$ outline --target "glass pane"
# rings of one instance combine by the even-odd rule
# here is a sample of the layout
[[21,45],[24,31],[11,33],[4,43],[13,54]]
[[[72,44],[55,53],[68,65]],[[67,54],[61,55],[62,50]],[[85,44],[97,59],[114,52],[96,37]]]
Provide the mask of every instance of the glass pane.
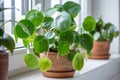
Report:
[[59,4],[60,2],[60,0],[51,0],[51,6],[52,8],[55,4]]
[[16,0],[15,3],[15,8],[19,9],[19,11],[17,10],[15,10],[15,20],[18,21],[19,21],[19,20],[24,18],[24,15],[22,15],[22,0]]
[[[11,10],[9,9],[10,10],[5,10],[4,13],[4,19],[5,21],[10,20],[11,20]],[[4,29],[7,34],[11,34],[11,23],[7,23],[7,25],[6,23]],[[4,7],[7,8],[11,8],[11,0],[4,0]]]

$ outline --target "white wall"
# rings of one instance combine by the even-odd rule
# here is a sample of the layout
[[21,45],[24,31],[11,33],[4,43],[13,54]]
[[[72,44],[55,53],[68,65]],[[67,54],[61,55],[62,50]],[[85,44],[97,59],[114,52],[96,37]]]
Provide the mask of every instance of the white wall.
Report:
[[[119,30],[119,0],[91,0],[91,15],[95,17],[96,19],[101,15],[105,22],[111,22],[116,25]],[[111,44],[111,48],[110,53],[118,53],[119,51],[119,39],[118,38],[114,39],[114,40]]]

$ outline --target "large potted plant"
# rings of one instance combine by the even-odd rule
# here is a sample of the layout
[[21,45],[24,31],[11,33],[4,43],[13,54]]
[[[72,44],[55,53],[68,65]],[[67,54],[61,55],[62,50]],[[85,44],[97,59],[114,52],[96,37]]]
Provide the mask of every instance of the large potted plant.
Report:
[[[4,20],[0,20],[1,23],[0,28],[0,80],[7,80],[8,78],[8,61],[9,55],[7,50],[5,49],[7,49],[11,52],[9,53],[13,53],[13,51],[15,47],[15,43],[13,38],[9,35],[5,33],[3,29],[5,28],[3,28],[6,23],[8,22],[10,21],[6,21],[6,22]],[[0,12],[3,12],[1,11],[8,9],[12,9],[10,8],[0,8]]]
[[[62,5],[60,4],[55,5],[53,8],[50,8],[42,12],[38,10],[31,10],[25,15],[25,19],[20,20],[16,25],[14,31],[16,42],[20,37],[23,41],[24,46],[27,48],[27,54],[26,54],[24,59],[27,66],[33,69],[39,67],[44,76],[51,77],[70,77],[74,76],[75,70],[81,70],[84,64],[84,59],[81,52],[79,48],[81,47],[82,49],[86,51],[86,54],[89,54],[93,46],[93,39],[89,34],[80,32],[76,30],[77,26],[75,21],[74,18],[79,14],[80,10],[81,9],[80,4],[70,1],[68,1]],[[84,20],[82,29],[86,30],[86,32],[88,32],[94,29],[96,24],[94,18],[91,16],[89,16],[84,19]],[[30,47],[33,48],[33,52],[35,53],[30,52]],[[40,58],[39,60],[39,56],[40,54]]]
[[93,35],[94,39],[94,44],[92,50],[92,54],[91,58],[96,59],[108,59],[110,55],[109,52],[110,48],[110,44],[113,40],[115,38],[119,35],[119,32],[114,24],[110,23],[111,22],[105,23],[101,17],[96,21],[96,26],[95,30],[91,31],[90,34]]

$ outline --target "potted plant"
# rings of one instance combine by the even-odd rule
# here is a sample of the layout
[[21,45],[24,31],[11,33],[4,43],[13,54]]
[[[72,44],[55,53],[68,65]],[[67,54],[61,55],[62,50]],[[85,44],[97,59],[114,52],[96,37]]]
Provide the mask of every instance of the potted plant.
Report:
[[[62,5],[63,4],[58,4],[53,7],[48,9],[43,12],[42,12],[38,10],[31,10],[25,15],[25,19],[20,20],[16,25],[14,30],[14,34],[17,42],[18,38],[21,38],[23,41],[24,46],[27,48],[27,54],[26,54],[24,59],[27,66],[33,69],[37,68],[39,67],[44,76],[51,77],[70,77],[74,76],[75,70],[81,70],[84,64],[84,59],[79,49],[80,47],[85,50],[86,50],[86,53],[89,54],[93,46],[93,39],[89,34],[80,32],[76,30],[77,26],[75,21],[74,18],[79,14],[80,10],[81,9],[80,4],[71,1],[67,1],[67,2]],[[94,30],[96,24],[94,18],[91,16],[87,16],[84,20],[83,25],[83,29],[87,32]],[[30,51],[30,47],[32,47],[34,53],[31,53]],[[40,58],[39,60],[39,56],[40,54]]]
[[[6,23],[10,21],[8,21],[4,22],[4,20],[0,20],[1,23],[0,28],[0,80],[7,80],[8,78],[8,59],[9,55],[7,51],[5,50],[8,49],[12,54],[15,47],[15,43],[13,38],[9,35],[4,32],[3,28]],[[3,12],[1,11],[8,9],[12,9],[10,8],[0,8],[0,12]],[[6,49],[4,49],[5,46]]]
[[110,23],[111,22],[105,23],[101,17],[97,19],[99,20],[97,21],[96,22],[96,26],[95,30],[91,31],[90,30],[90,34],[94,37],[94,44],[92,50],[92,57],[90,58],[99,59],[108,59],[110,55],[109,53],[110,45],[110,44],[113,40],[115,38],[119,35],[119,32],[114,24]]

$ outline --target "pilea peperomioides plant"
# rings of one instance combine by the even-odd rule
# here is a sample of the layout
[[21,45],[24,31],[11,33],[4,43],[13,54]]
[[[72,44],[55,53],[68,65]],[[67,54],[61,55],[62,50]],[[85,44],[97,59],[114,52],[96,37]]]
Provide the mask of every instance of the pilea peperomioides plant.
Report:
[[119,30],[117,30],[116,26],[110,22],[106,23],[105,23],[101,17],[97,19],[99,20],[96,21],[96,28],[92,31],[90,31],[90,34],[93,35],[94,39],[94,40],[99,41],[107,41],[112,42],[114,38],[118,36],[119,34]]
[[92,35],[94,39],[94,43],[93,47],[91,51],[92,53],[92,57],[90,58],[97,59],[108,59],[110,55],[109,52],[110,48],[110,44],[113,40],[113,39],[119,35],[119,30],[117,30],[116,26],[110,22],[106,23],[105,23],[101,17],[96,21],[96,28],[92,31],[90,31],[91,36]]
[[[46,10],[43,12],[36,10],[31,10],[26,14],[25,19],[20,20],[18,24],[15,27],[14,32],[16,39],[21,38],[23,41],[24,45],[27,49],[28,51],[26,55],[25,56],[25,62],[27,65],[28,66],[33,69],[37,68],[39,65],[40,70],[44,72],[49,70],[50,69],[52,65],[52,61],[48,58],[49,52],[57,52],[58,59],[60,57],[58,56],[63,56],[68,55],[68,61],[69,59],[72,63],[73,68],[76,70],[81,70],[84,64],[84,59],[79,49],[81,46],[82,48],[82,49],[86,50],[87,54],[89,54],[93,46],[93,39],[89,34],[85,33],[79,33],[79,31],[76,31],[77,26],[75,21],[74,19],[79,13],[81,9],[80,4],[70,1],[68,1],[62,5],[60,4],[55,5],[53,8],[50,8]],[[90,16],[89,16],[87,17],[86,17],[83,23],[83,29],[85,29],[87,33],[88,32],[92,30],[94,30],[95,26],[96,26],[94,18]],[[44,58],[42,58],[38,59],[38,58],[35,54],[40,55],[38,54],[44,54],[44,53],[48,55]],[[35,52],[36,53],[31,53],[30,51],[30,47],[33,47],[33,52]]]

